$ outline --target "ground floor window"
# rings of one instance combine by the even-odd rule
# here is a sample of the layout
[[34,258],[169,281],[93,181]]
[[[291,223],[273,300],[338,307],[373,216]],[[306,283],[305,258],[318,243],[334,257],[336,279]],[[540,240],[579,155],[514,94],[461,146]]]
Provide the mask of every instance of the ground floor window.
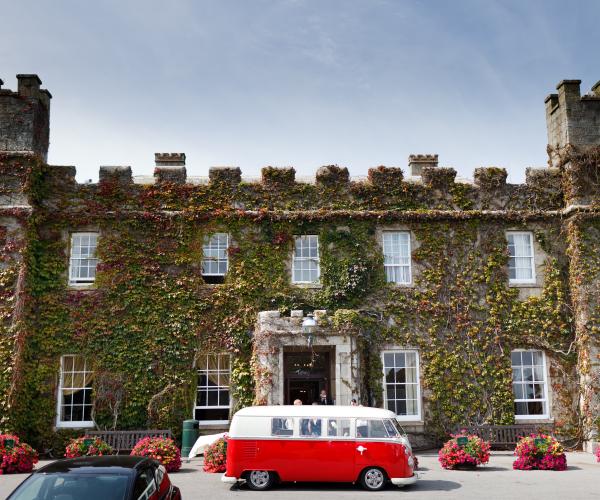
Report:
[[201,358],[198,367],[198,384],[194,418],[202,424],[219,423],[225,423],[229,421],[230,401],[230,355],[226,354],[210,354]]
[[57,427],[85,427],[94,426],[91,415],[92,411],[92,391],[93,373],[86,359],[80,355],[63,355],[61,359],[59,382],[57,417]]
[[521,419],[548,418],[548,403],[545,356],[543,351],[533,350],[516,350],[511,353],[514,405],[515,417]]
[[421,411],[419,377],[419,361],[417,351],[407,350],[396,350],[382,352],[384,373],[384,390],[385,404],[386,408],[396,413],[399,418],[405,420],[416,420],[420,419]]

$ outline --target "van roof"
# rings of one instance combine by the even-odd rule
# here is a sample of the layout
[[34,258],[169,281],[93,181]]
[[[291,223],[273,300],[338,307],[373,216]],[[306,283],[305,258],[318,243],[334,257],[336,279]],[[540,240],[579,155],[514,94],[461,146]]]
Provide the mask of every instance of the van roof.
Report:
[[383,418],[395,418],[396,416],[394,412],[385,409],[357,406],[312,405],[274,405],[272,406],[257,406],[247,407],[240,410],[234,415],[238,417],[252,417],[256,416],[271,417],[283,416],[288,417],[316,417]]

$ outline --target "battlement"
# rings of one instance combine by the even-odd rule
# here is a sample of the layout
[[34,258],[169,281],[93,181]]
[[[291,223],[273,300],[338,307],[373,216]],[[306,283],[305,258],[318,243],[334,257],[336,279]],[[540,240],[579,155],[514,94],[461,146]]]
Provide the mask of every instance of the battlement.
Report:
[[563,80],[557,86],[558,93],[549,95],[545,100],[548,141],[548,150],[551,166],[562,166],[567,160],[567,155],[575,153],[582,153],[593,147],[600,146],[600,82],[596,83],[587,94],[582,96],[580,90],[581,80]]
[[0,151],[12,152],[35,153],[46,161],[49,144],[49,127],[51,95],[49,91],[41,88],[41,81],[37,75],[33,74],[17,74],[18,88],[17,92],[1,88],[3,83],[0,79]]
[[[92,196],[101,204],[103,197],[109,198],[114,190],[118,190],[122,206],[146,210],[149,206],[140,204],[140,200],[150,204],[150,208],[167,207],[173,210],[203,206],[203,210],[243,209],[248,210],[295,210],[314,211],[333,208],[355,210],[528,210],[556,210],[564,208],[563,181],[564,172],[556,168],[527,168],[525,184],[507,184],[507,170],[499,167],[482,167],[475,169],[473,180],[457,179],[455,168],[437,166],[438,155],[409,155],[409,167],[416,157],[423,162],[421,175],[404,178],[403,168],[382,166],[370,168],[366,177],[351,178],[346,167],[335,165],[326,165],[317,170],[312,181],[297,177],[294,167],[267,166],[262,169],[260,178],[244,178],[240,168],[232,166],[217,166],[209,168],[208,177],[187,177],[184,153],[156,153],[155,157],[156,165],[153,176],[133,177],[130,166],[100,166],[99,184],[76,184],[74,167],[49,166],[50,184],[49,197],[58,196],[66,190],[73,190],[73,197]],[[598,193],[589,203],[600,197]],[[173,186],[165,190],[166,185]]]

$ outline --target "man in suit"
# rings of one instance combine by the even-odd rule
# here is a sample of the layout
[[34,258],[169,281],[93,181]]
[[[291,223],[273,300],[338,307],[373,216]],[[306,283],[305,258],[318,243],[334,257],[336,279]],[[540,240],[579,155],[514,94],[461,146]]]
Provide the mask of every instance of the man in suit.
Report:
[[331,405],[333,404],[330,398],[328,398],[327,392],[324,388],[323,390],[321,390],[319,398],[319,401],[318,401],[320,405]]

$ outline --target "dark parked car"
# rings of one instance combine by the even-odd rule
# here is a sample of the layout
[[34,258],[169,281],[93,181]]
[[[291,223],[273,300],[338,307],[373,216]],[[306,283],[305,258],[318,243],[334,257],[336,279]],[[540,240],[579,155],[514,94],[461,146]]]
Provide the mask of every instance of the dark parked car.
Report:
[[164,467],[154,460],[142,457],[124,456],[103,456],[101,457],[83,457],[56,461],[32,473],[7,499],[14,500],[181,500],[179,489],[172,485]]

